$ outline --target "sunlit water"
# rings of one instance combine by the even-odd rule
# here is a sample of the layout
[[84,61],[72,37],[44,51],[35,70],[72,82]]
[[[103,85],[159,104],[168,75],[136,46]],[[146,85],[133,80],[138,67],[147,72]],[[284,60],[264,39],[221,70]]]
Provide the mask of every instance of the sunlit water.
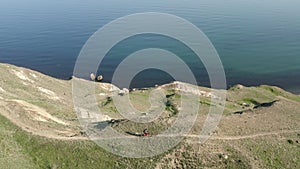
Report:
[[[128,14],[144,12],[163,12],[173,14],[188,20],[201,29],[211,40],[218,52],[225,68],[228,86],[240,83],[246,85],[254,85],[265,84],[276,85],[300,94],[300,21],[299,17],[300,1],[296,0],[279,1],[265,0],[244,1],[240,0],[198,0],[182,1],[166,0],[162,1],[118,0],[90,0],[86,1],[76,0],[26,0],[22,1],[12,0],[0,0],[0,62],[10,63],[33,69],[58,78],[66,79],[72,76],[74,65],[80,50],[89,37],[99,28],[113,20]],[[192,52],[187,49],[181,44],[169,38],[155,35],[145,35],[130,38],[123,41],[110,51],[99,69],[99,73],[103,74],[105,81],[110,81],[114,70],[124,57],[137,50],[150,47],[156,47],[170,50],[184,59],[196,75],[199,85],[209,86],[209,80],[201,63],[195,62]],[[139,74],[132,83],[132,87],[146,87],[167,82],[173,80],[167,74],[156,70],[148,70]]]

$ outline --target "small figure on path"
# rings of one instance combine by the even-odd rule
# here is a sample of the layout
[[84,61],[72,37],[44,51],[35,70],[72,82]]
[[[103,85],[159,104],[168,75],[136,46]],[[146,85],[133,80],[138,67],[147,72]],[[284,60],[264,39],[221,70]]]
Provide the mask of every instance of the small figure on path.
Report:
[[149,133],[147,128],[143,130],[143,136],[149,136]]

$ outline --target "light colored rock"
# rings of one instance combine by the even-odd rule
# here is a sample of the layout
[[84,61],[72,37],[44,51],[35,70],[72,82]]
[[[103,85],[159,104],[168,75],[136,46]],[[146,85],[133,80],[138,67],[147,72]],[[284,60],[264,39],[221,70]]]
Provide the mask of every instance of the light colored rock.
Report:
[[118,95],[122,96],[126,94],[125,93],[123,90],[120,90],[118,94]]
[[118,94],[121,96],[125,95],[129,93],[129,90],[126,88],[122,88],[124,89],[120,90]]
[[103,80],[103,76],[102,75],[98,75],[100,76],[97,76],[97,81],[102,81]]
[[94,73],[91,73],[90,76],[90,80],[95,81],[96,77]]
[[124,94],[128,94],[129,93],[129,89],[125,88],[121,89],[126,93]]

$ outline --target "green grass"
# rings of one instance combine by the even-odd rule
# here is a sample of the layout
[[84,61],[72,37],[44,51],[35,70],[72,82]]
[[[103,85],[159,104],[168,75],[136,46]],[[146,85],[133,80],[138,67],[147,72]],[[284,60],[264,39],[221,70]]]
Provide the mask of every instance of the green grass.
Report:
[[111,97],[107,97],[105,102],[102,103],[102,106],[105,106],[112,102],[112,98]]
[[245,98],[241,100],[246,103],[251,104],[257,105],[260,104],[259,102],[252,98]]
[[277,96],[281,96],[295,101],[300,102],[300,96],[295,95],[283,90],[279,88],[270,86],[263,85],[261,86],[260,87],[260,88],[265,89],[267,91],[268,91]]
[[29,156],[27,154],[23,154],[22,146],[17,142],[15,141],[14,137],[14,133],[16,132],[17,128],[12,127],[11,123],[1,116],[0,117],[0,167],[1,169],[8,168],[13,168],[11,169],[18,168],[28,168],[28,169],[32,168],[36,168],[34,164],[31,160]]
[[[1,115],[0,118],[0,125],[1,131],[5,131],[11,135],[8,137],[1,132],[1,142],[3,142],[4,138],[12,142],[8,144],[16,144],[19,148],[14,147],[10,150],[12,154],[17,154],[17,165],[15,162],[4,168],[41,168],[45,169],[50,168],[87,168],[85,169],[94,168],[105,168],[103,169],[112,168],[153,168],[161,156],[151,158],[135,159],[123,158],[110,153],[104,150],[91,141],[62,141],[44,138],[27,133],[14,125]],[[4,146],[1,146],[0,150],[4,153]],[[3,167],[0,163],[0,168]],[[23,158],[19,157],[23,156]]]
[[201,99],[200,102],[201,104],[209,106],[216,106],[212,104],[211,101],[206,101],[208,100]]
[[168,99],[165,103],[165,107],[166,105],[165,110],[172,112],[170,113],[172,113],[172,117],[173,116],[177,115],[179,111],[178,110],[174,104],[173,104],[171,100]]

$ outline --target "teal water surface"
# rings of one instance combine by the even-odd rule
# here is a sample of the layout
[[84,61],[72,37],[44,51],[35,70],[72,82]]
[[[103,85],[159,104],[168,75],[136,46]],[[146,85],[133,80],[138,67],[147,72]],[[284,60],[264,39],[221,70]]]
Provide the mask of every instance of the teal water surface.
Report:
[[[86,1],[76,0],[26,0],[22,1],[12,0],[0,0],[0,62],[10,63],[33,69],[58,78],[66,79],[72,76],[74,65],[80,50],[89,37],[98,29],[113,20],[129,14],[145,12],[161,12],[173,14],[188,20],[202,30],[211,40],[218,52],[225,68],[228,86],[240,83],[246,85],[256,85],[265,84],[276,85],[293,92],[300,93],[300,4],[299,0],[255,0],[251,1],[237,0],[201,0],[180,1],[168,0],[160,1],[154,0],[150,1],[130,0],[90,0]],[[199,85],[209,86],[209,80],[203,65],[195,60],[193,53],[177,42],[169,38],[155,35],[146,35],[131,38],[123,41],[110,51],[98,71],[105,76],[105,81],[109,82],[114,70],[121,60],[132,52],[141,49],[149,47],[165,48],[179,55],[186,61],[196,75]],[[155,70],[148,70],[139,74],[132,83],[132,87],[146,87],[168,82],[173,80],[168,74]]]

